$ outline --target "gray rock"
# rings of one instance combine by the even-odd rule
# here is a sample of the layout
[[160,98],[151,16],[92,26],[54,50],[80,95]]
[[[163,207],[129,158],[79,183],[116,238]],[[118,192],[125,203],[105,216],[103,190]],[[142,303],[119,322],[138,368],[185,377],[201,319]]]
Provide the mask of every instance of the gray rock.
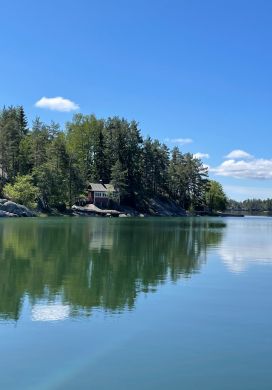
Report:
[[0,204],[3,204],[7,202],[9,200],[5,199],[0,199]]
[[125,214],[119,214],[119,218],[126,218],[128,216]]
[[24,206],[11,201],[7,201],[3,204],[0,204],[0,210],[10,213],[15,214],[20,217],[33,217],[37,215],[34,213],[26,207]]
[[139,218],[140,217],[142,218],[146,216],[143,214],[139,214]]

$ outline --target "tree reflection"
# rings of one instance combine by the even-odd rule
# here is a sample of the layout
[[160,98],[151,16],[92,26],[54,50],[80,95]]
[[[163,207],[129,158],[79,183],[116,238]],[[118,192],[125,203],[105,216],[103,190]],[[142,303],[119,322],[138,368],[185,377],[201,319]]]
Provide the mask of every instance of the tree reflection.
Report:
[[13,220],[0,222],[0,317],[18,321],[24,299],[27,295],[32,305],[42,300],[51,302],[60,297],[62,302],[70,306],[72,315],[90,314],[93,307],[110,311],[118,311],[134,307],[136,298],[139,293],[153,291],[168,279],[176,281],[181,277],[188,277],[193,273],[198,272],[205,259],[207,249],[218,244],[222,238],[224,222],[205,219],[131,219],[123,220],[117,219],[84,218],[80,219]]

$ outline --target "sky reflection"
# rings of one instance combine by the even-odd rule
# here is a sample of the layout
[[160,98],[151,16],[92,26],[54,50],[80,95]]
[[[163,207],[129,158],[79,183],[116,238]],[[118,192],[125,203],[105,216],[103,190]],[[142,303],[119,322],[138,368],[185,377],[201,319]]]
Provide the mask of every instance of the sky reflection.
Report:
[[266,217],[264,218],[252,218],[248,218],[233,220],[229,220],[224,233],[223,239],[218,248],[218,253],[224,263],[231,272],[238,273],[245,271],[249,266],[254,264],[257,265],[272,264],[272,219]]

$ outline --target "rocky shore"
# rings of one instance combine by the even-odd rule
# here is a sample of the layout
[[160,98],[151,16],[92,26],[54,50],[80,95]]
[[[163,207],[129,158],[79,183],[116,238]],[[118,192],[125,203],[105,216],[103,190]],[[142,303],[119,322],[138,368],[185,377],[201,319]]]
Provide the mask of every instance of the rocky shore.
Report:
[[94,216],[117,217],[134,217],[157,216],[186,216],[186,211],[175,203],[171,201],[167,200],[154,199],[150,199],[143,202],[143,204],[137,208],[135,207],[123,206],[119,206],[118,209],[101,209],[91,203],[85,206],[80,206],[74,205],[72,208],[73,215],[78,216]]
[[10,218],[19,217],[33,217],[41,215],[56,216],[83,216],[120,217],[134,217],[157,216],[164,216],[168,217],[173,216],[187,216],[186,211],[172,201],[167,200],[155,199],[145,200],[139,207],[119,206],[114,209],[101,209],[91,203],[84,206],[75,205],[70,209],[63,213],[57,212],[56,210],[52,210],[47,214],[37,214],[25,206],[6,199],[0,199],[0,217],[6,217]]
[[6,199],[0,199],[0,217],[10,217],[8,218],[17,217],[35,217],[36,215],[35,213],[23,205],[18,204],[14,202],[10,201]]

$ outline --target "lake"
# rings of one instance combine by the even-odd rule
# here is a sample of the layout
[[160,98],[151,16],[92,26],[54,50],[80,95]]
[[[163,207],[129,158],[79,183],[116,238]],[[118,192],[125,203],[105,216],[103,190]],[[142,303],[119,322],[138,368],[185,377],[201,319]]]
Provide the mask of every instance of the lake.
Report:
[[247,217],[243,218],[137,218],[133,219],[79,218],[1,219],[0,227],[0,389],[135,389],[236,390],[259,390],[272,389],[272,218]]

